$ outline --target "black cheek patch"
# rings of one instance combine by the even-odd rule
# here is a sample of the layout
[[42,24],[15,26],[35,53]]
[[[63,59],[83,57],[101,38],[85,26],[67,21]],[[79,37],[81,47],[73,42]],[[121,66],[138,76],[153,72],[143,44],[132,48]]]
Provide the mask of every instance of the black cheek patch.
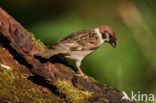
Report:
[[106,39],[106,37],[105,33],[102,33],[102,38],[105,39]]
[[110,34],[109,33],[109,38],[112,39],[114,37]]

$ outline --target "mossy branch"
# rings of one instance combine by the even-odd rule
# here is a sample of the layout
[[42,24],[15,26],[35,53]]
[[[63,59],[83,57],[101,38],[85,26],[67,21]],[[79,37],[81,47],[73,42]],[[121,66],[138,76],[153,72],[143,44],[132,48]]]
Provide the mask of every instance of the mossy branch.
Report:
[[[92,79],[86,79],[82,77],[76,75],[76,74],[71,68],[66,65],[63,65],[64,61],[63,61],[56,57],[53,57],[49,59],[48,60],[43,58],[33,56],[38,52],[46,50],[48,49],[40,42],[36,41],[32,34],[26,31],[22,25],[20,24],[3,10],[4,9],[0,8],[0,52],[4,52],[0,54],[0,63],[3,64],[9,65],[13,68],[18,71],[21,71],[21,66],[23,67],[24,65],[24,70],[28,72],[26,78],[24,79],[26,83],[26,84],[31,81],[36,85],[46,88],[57,97],[59,102],[64,101],[64,102],[83,103],[98,103],[96,102],[105,103],[131,103],[133,102],[126,99],[122,100],[123,94],[118,90],[108,86],[99,83]],[[16,101],[23,101],[19,95],[17,95],[20,90],[23,91],[22,88],[17,92],[15,88],[15,93],[14,93]],[[50,99],[46,100],[48,101],[44,101],[44,103],[50,103],[53,101]],[[23,80],[23,77],[18,77],[17,81]],[[0,74],[0,78],[5,78],[5,75],[1,76]],[[18,75],[22,72],[17,72],[15,74]],[[8,73],[14,74],[15,73],[12,71]],[[9,64],[16,64],[16,66],[11,65]],[[22,85],[22,83],[18,86],[24,85],[24,82]],[[9,93],[5,95],[12,95],[14,94],[9,94]],[[26,94],[31,96],[31,93]],[[35,100],[40,102],[40,99]],[[4,51],[4,47],[7,51]],[[2,86],[0,86],[1,88],[5,88]],[[35,93],[36,91],[36,87],[34,91]],[[0,99],[3,95],[0,95]],[[33,79],[33,78],[37,78],[38,79]],[[5,91],[2,92],[5,94]],[[2,67],[0,66],[0,68],[4,68]],[[8,85],[12,85],[14,84],[10,84]],[[2,73],[1,70],[0,73]],[[47,95],[50,96],[50,94]],[[0,80],[1,81],[4,79]],[[32,87],[34,86],[33,84]],[[6,99],[8,98],[3,98]],[[14,99],[9,99],[12,100]],[[1,90],[0,93],[1,94]]]

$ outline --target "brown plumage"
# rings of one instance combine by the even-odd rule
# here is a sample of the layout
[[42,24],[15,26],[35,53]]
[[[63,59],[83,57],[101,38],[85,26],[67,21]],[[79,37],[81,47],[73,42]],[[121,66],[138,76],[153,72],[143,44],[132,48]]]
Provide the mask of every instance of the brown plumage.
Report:
[[97,34],[92,30],[82,30],[84,31],[77,32],[72,34],[68,36],[67,36],[61,40],[57,42],[57,43],[52,46],[53,48],[61,50],[62,48],[63,50],[66,49],[73,51],[76,51],[89,50],[93,48],[95,48],[96,44],[97,46],[98,41],[97,38],[98,40]]
[[103,26],[99,26],[99,30],[102,31],[106,31],[111,34],[114,38],[116,41],[117,39],[117,38],[116,34],[113,29],[109,26],[105,25],[101,25]]
[[96,28],[88,29],[89,30],[84,30],[77,32],[74,33],[65,37],[52,46],[54,48],[51,50],[49,50],[42,53],[38,53],[37,55],[45,58],[49,58],[54,55],[61,54],[68,58],[76,60],[76,65],[78,69],[79,75],[83,75],[83,73],[80,68],[81,62],[85,57],[93,52],[105,42],[111,43],[110,44],[114,47],[116,47],[116,35],[112,28],[108,26],[104,25],[100,25],[102,26],[97,26]]

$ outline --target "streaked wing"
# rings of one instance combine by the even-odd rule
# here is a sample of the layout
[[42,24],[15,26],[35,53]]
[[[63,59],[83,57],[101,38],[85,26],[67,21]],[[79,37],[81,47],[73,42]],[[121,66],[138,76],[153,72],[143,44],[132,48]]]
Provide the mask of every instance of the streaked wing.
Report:
[[84,31],[77,32],[68,36],[65,37],[61,40],[56,43],[53,47],[53,48],[62,49],[67,49],[72,51],[76,51],[89,50],[96,48],[97,48],[98,40],[97,34],[92,30],[82,30]]

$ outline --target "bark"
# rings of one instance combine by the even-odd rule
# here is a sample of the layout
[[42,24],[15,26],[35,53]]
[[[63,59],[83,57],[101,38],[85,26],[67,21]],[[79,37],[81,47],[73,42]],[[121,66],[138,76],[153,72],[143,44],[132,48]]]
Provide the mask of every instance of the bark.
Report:
[[[23,103],[29,103],[33,102],[38,103],[43,102],[41,103],[65,102],[70,103],[68,102],[79,103],[93,103],[97,102],[104,103],[131,103],[133,102],[126,99],[122,100],[123,94],[118,90],[108,86],[102,84],[89,77],[87,79],[76,75],[76,74],[68,64],[57,56],[51,57],[50,59],[46,59],[39,57],[34,56],[35,54],[48,49],[42,44],[42,43],[34,39],[31,33],[27,32],[22,25],[5,12],[1,7],[0,10],[0,83],[1,81],[0,88],[0,102],[12,103],[13,102],[18,103],[16,102]],[[9,68],[3,65],[9,66]]]

